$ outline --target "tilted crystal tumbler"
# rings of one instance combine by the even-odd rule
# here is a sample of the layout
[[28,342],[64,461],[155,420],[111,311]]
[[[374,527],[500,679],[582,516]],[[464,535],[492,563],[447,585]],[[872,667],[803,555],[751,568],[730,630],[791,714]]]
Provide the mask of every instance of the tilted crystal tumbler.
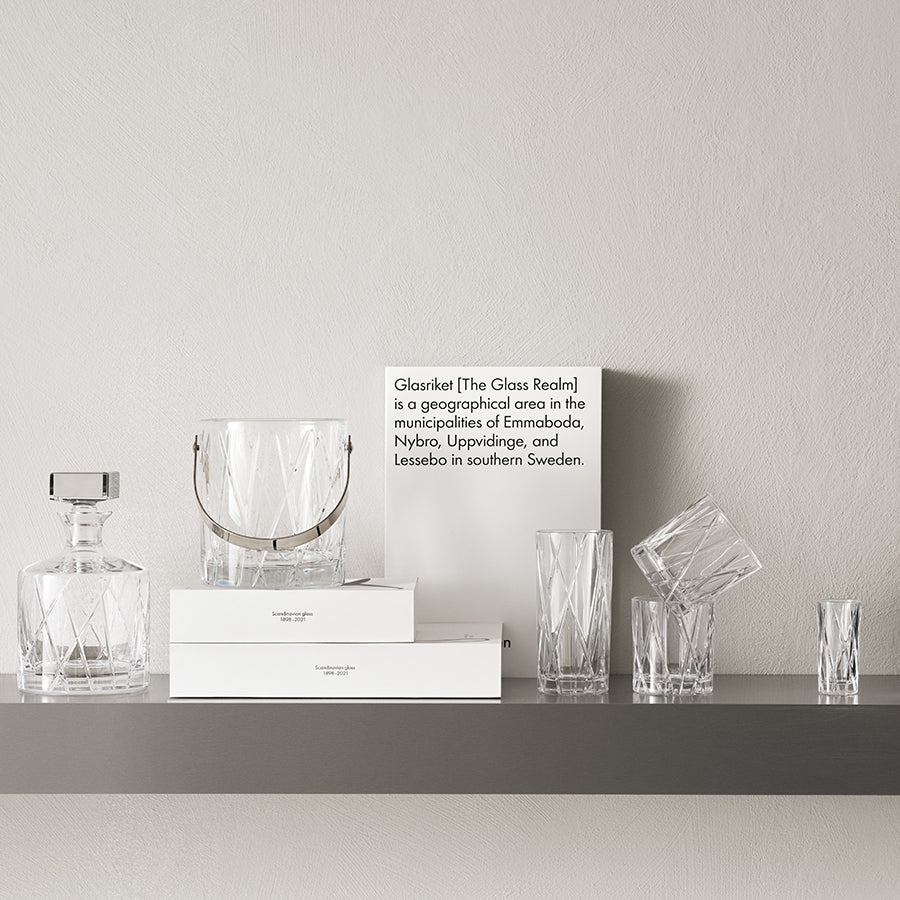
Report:
[[538,531],[536,536],[539,589],[538,604],[538,682],[540,691],[556,694],[602,693],[608,690],[609,672],[612,560],[612,531]]
[[18,581],[18,686],[22,691],[49,694],[127,693],[142,690],[148,685],[149,627],[149,575],[141,566],[106,554],[101,542],[102,526],[112,513],[97,508],[97,502],[119,497],[118,472],[91,473],[53,473],[50,477],[50,497],[72,504],[60,514],[69,536],[64,554],[21,570]]
[[817,603],[818,638],[818,692],[827,695],[854,695],[858,693],[859,673],[858,669],[860,601],[826,600]]
[[325,587],[342,585],[344,578],[344,511],[349,489],[351,444],[345,419],[278,419],[232,420],[205,420],[194,444],[194,489],[202,520],[201,569],[203,580],[212,585],[268,588]]
[[714,600],[707,600],[687,606],[675,602],[668,602],[656,596],[644,596],[632,598],[633,668],[633,689],[635,693],[653,695],[699,695],[711,693],[713,686],[713,659],[715,624]]
[[630,550],[634,559],[656,593],[663,599],[687,604],[713,600],[724,591],[760,569],[761,565],[754,553],[710,497],[706,495],[651,534]]

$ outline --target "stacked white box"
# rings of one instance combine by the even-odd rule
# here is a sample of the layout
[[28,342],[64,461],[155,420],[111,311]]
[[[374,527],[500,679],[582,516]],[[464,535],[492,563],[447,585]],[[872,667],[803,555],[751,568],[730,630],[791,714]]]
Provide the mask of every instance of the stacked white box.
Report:
[[170,594],[170,641],[174,643],[367,642],[410,642],[414,640],[415,618],[415,582],[397,584],[378,579],[369,579],[362,583],[353,583],[334,588],[285,589],[278,590],[220,587],[201,585],[171,589]]
[[378,578],[337,588],[278,590],[228,588],[200,585],[173,589],[170,594],[170,693],[171,697],[300,698],[476,698],[500,696],[502,625],[415,625],[415,583],[391,584]]
[[502,626],[478,624],[434,624],[417,626],[415,643],[171,643],[170,648],[170,693],[172,697],[303,698],[489,698],[500,697]]

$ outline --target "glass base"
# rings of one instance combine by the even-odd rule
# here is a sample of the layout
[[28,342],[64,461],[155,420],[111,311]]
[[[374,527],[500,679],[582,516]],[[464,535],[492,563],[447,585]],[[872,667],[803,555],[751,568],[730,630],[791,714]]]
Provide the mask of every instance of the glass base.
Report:
[[146,690],[149,685],[149,674],[145,669],[126,673],[104,674],[96,674],[89,676],[60,676],[58,672],[44,674],[28,671],[18,673],[18,687],[21,692],[49,695],[64,695],[129,694]]
[[818,705],[845,705],[847,706],[858,705],[859,701],[859,697],[858,692],[851,694],[830,694],[820,693],[818,696]]
[[698,677],[698,676],[688,674],[683,677],[680,674],[672,673],[669,680],[670,686],[670,692],[677,695],[687,695],[708,694],[712,692],[713,688],[713,679],[712,674]]
[[632,684],[633,692],[639,694],[655,696],[662,696],[671,693],[671,688],[667,679],[656,677],[651,678],[648,674],[634,674]]
[[824,682],[820,681],[818,685],[818,691],[821,695],[843,697],[858,695],[858,683],[841,681],[830,681]]
[[608,675],[596,675],[592,676],[578,675],[551,675],[539,674],[538,681],[538,689],[544,693],[562,695],[589,694],[607,693],[609,686]]
[[226,587],[261,588],[269,589],[326,588],[342,586],[344,579],[343,561],[326,562],[299,566],[295,563],[270,563],[258,566],[204,564],[203,579],[207,584]]
[[713,687],[713,679],[712,674],[698,678],[694,675],[687,675],[683,677],[676,672],[672,672],[668,679],[651,677],[643,674],[637,674],[633,676],[633,693],[652,696],[684,695],[704,695],[712,693]]

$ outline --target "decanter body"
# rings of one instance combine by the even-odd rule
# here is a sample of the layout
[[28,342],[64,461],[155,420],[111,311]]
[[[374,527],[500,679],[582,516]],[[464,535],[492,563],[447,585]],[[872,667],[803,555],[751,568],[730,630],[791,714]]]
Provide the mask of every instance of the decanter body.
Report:
[[64,554],[29,566],[19,573],[18,594],[19,667],[17,684],[22,691],[52,694],[83,694],[141,691],[148,685],[149,597],[149,577],[146,570],[135,564],[106,554],[102,545],[102,528],[111,513],[97,508],[97,502],[118,497],[118,473],[54,473],[51,477],[51,497],[71,504],[60,515],[69,536]]

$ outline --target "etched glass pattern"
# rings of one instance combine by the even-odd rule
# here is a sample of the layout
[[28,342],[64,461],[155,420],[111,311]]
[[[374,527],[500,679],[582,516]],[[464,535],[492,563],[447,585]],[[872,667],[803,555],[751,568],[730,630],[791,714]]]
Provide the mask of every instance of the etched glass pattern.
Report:
[[93,506],[76,506],[61,515],[71,535],[65,555],[24,568],[19,574],[18,615],[19,660],[18,686],[23,691],[53,694],[72,694],[106,692],[131,692],[144,689],[149,684],[149,576],[145,569],[124,560],[104,555],[101,540],[102,525],[111,513],[96,510]]
[[612,533],[608,531],[539,531],[536,536],[539,585],[538,610],[538,681],[540,691],[556,694],[601,693],[608,691],[612,568]]
[[[200,499],[210,516],[231,531],[253,537],[272,538],[289,536],[313,527],[334,508],[342,494],[346,477],[347,423],[343,420],[206,420],[199,435],[200,455],[197,482]],[[344,581],[344,518],[343,514],[330,529],[310,543],[290,550],[250,550],[233,545],[202,526],[201,571],[203,580],[212,585],[271,588],[339,586]]]
[[631,549],[632,555],[653,589],[662,599],[687,604],[713,600],[721,593],[762,568],[759,560],[711,498],[707,494]]
[[714,601],[705,601],[687,606],[676,602],[667,602],[658,597],[645,596],[632,598],[633,666],[633,689],[636,693],[652,695],[701,695],[710,693],[713,688],[713,660],[715,621]]
[[818,689],[821,694],[832,695],[855,695],[858,691],[859,672],[858,667],[860,605],[859,601],[830,600],[817,602],[818,631]]

